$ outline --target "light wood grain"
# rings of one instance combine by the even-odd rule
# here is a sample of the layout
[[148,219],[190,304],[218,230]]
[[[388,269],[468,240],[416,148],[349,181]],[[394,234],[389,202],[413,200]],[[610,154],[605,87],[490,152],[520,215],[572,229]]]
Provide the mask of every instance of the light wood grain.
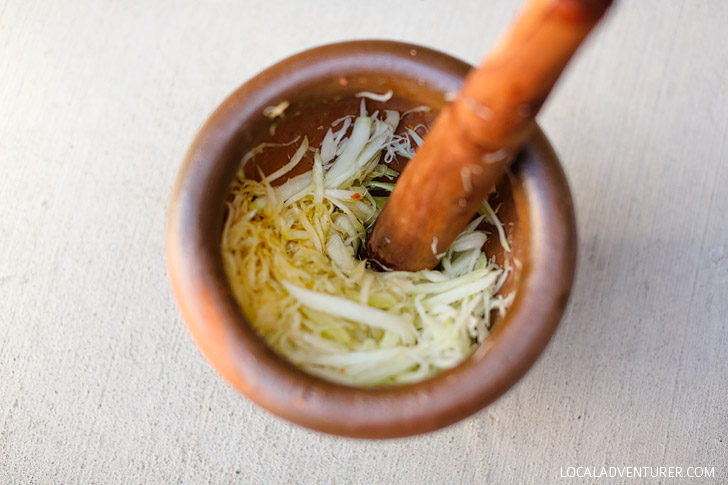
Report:
[[523,381],[495,404],[467,421],[430,435],[385,443],[337,439],[300,429],[267,414],[237,394],[215,374],[193,346],[169,293],[163,256],[166,206],[178,165],[194,133],[210,111],[240,83],[269,64],[307,47],[337,40],[372,37],[400,39],[431,46],[476,63],[514,14],[516,1],[460,2],[456,9],[434,1],[368,2],[336,8],[334,2],[90,2],[7,1],[0,5],[0,459],[1,483],[233,483],[568,483],[558,472],[567,466],[714,466],[718,484],[728,480],[728,129],[728,4],[720,0],[686,1],[622,0],[574,61],[539,117],[567,169],[576,201],[580,233],[580,267],[568,313],[547,352]]

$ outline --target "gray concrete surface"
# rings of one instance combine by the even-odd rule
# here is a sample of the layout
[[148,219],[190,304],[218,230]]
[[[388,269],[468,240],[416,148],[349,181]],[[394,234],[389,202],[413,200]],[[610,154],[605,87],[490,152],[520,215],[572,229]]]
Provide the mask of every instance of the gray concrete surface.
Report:
[[[164,258],[165,212],[175,175],[188,143],[211,110],[239,84],[266,66],[304,48],[332,41],[359,38],[392,38],[427,45],[476,63],[515,13],[517,1],[464,1],[452,6],[436,1],[311,2],[281,1],[208,2],[68,1],[7,0],[0,6],[0,483],[565,483],[593,481],[560,477],[571,467],[714,467],[713,483],[728,483],[728,80],[728,4],[720,0],[623,0],[578,57],[539,117],[568,171],[576,200],[580,232],[580,266],[570,308],[552,344],[528,376],[498,402],[466,421],[427,436],[384,442],[355,441],[320,435],[274,418],[232,390],[201,358],[182,323],[168,288]],[[705,480],[613,478],[605,483],[701,483]]]

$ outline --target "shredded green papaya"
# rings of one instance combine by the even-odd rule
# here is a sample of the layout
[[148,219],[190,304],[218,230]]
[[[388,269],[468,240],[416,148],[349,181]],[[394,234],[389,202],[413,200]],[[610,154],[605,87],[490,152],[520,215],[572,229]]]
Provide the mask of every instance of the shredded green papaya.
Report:
[[[489,336],[491,311],[505,312],[515,296],[498,294],[512,268],[501,268],[481,250],[489,235],[477,228],[484,219],[496,226],[504,250],[509,250],[502,223],[486,201],[479,215],[445,252],[437,253],[437,241],[433,241],[433,251],[442,259],[436,270],[375,272],[356,256],[368,230],[374,222],[387,198],[380,195],[393,189],[397,173],[388,166],[396,156],[411,158],[422,139],[422,125],[396,135],[401,113],[391,110],[369,115],[363,98],[359,116],[344,117],[329,128],[320,147],[310,147],[308,139],[292,141],[299,147],[289,162],[259,181],[244,177],[242,166],[269,145],[258,145],[245,156],[233,185],[222,240],[223,263],[235,297],[256,330],[275,351],[305,371],[333,381],[356,386],[385,386],[415,382],[457,365]],[[273,182],[284,178],[312,150],[313,169],[273,187]]]

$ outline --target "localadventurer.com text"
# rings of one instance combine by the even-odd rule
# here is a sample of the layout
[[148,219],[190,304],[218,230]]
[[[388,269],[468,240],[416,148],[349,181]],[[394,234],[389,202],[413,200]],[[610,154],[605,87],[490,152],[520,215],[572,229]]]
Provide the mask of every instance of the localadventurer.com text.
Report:
[[715,467],[693,466],[686,467],[676,466],[622,466],[618,467],[612,466],[593,467],[577,466],[571,466],[567,467],[560,467],[559,474],[560,478],[634,478],[638,479],[651,478],[715,478]]

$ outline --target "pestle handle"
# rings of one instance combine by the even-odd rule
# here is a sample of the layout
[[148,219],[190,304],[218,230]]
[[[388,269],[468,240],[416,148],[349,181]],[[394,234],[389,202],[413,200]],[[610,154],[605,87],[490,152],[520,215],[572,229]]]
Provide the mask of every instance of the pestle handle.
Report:
[[366,244],[367,257],[385,268],[414,271],[433,267],[474,215],[492,188],[500,179],[520,147],[530,135],[535,117],[559,76],[574,53],[611,4],[613,0],[528,0],[508,31],[479,67],[469,73],[456,99],[441,112],[424,142],[400,176],[394,190],[372,230]]

